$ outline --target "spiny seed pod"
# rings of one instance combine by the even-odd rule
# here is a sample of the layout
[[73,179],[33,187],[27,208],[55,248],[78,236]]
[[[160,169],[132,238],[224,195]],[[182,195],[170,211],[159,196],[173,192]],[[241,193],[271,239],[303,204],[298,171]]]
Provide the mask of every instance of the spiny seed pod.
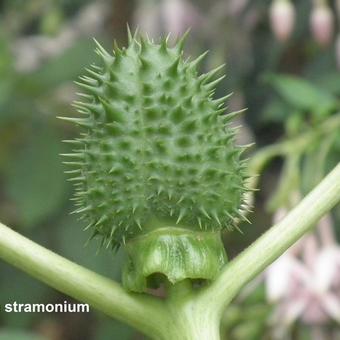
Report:
[[146,291],[153,273],[162,274],[172,283],[188,278],[195,279],[213,279],[225,262],[226,256],[220,237],[221,230],[231,228],[236,220],[244,218],[240,210],[245,194],[245,163],[239,159],[244,147],[235,147],[234,142],[235,131],[228,124],[237,113],[225,115],[224,103],[228,96],[218,99],[213,99],[215,88],[222,78],[214,79],[220,67],[198,77],[197,66],[205,54],[190,62],[183,58],[183,36],[174,47],[169,47],[166,38],[158,44],[130,35],[128,48],[115,48],[112,56],[97,43],[97,53],[102,59],[102,67],[92,66],[78,85],[85,90],[84,101],[74,103],[84,118],[64,118],[85,128],[81,137],[69,142],[75,145],[74,153],[66,154],[76,188],[75,199],[79,207],[76,211],[89,223],[86,229],[93,229],[93,236],[101,235],[103,246],[116,248],[124,244],[129,260],[123,274],[123,284],[129,289],[135,291]]
[[283,42],[289,39],[294,28],[295,18],[295,9],[293,5],[290,0],[274,0],[271,5],[269,11],[269,17],[272,30],[275,36],[279,41]]

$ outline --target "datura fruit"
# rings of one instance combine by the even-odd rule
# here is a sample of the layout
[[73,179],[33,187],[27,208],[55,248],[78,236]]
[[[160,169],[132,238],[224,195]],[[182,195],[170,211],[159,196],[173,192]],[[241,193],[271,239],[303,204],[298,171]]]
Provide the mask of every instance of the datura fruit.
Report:
[[87,229],[91,229],[94,236],[101,236],[103,246],[114,249],[123,246],[127,253],[128,259],[123,272],[123,283],[127,290],[142,292],[163,278],[172,284],[185,279],[204,281],[213,279],[227,260],[221,237],[221,231],[232,228],[236,221],[243,218],[242,207],[246,190],[245,185],[246,174],[244,161],[239,160],[244,147],[235,146],[235,130],[229,125],[235,113],[225,114],[225,102],[228,96],[217,99],[213,98],[216,86],[223,77],[215,79],[221,67],[198,76],[198,65],[205,54],[192,61],[184,58],[183,53],[184,36],[172,48],[165,37],[159,44],[130,33],[128,48],[115,47],[112,55],[97,43],[96,53],[101,57],[101,66],[90,66],[78,85],[86,92],[81,94],[83,101],[74,103],[83,117],[62,118],[76,123],[83,128],[81,136],[69,142],[74,145],[73,153],[65,155],[76,186],[75,200],[78,207],[77,211],[87,222]]

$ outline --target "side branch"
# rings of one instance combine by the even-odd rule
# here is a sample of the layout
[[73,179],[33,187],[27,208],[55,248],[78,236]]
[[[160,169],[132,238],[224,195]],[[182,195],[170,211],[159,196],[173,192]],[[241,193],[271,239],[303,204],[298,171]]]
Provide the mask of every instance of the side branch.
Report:
[[313,189],[284,219],[266,232],[257,240],[227,265],[216,280],[200,294],[200,303],[216,308],[220,314],[230,301],[234,298],[244,285],[260,273],[306,233],[310,231],[318,220],[340,201],[340,162],[323,180],[320,184]]
[[0,257],[7,262],[52,287],[83,302],[88,303],[92,306],[108,315],[133,326],[149,336],[157,337],[160,326],[164,321],[163,310],[158,300],[148,296],[127,293],[119,284],[74,263],[33,242],[0,223]]

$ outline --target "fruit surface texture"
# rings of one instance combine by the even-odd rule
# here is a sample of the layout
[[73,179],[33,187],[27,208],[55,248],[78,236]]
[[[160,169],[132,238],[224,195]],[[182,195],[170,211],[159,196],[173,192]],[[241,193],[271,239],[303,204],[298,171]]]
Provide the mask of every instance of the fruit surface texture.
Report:
[[[97,52],[102,62],[100,66],[91,66],[78,84],[83,89],[82,100],[74,104],[82,115],[78,118],[65,118],[83,127],[81,136],[69,142],[73,144],[73,153],[65,155],[76,186],[75,198],[77,210],[87,222],[87,229],[92,229],[94,236],[101,236],[103,245],[109,248],[117,248],[122,245],[156,236],[156,240],[148,241],[151,256],[161,257],[156,250],[177,235],[185,244],[192,236],[191,232],[197,232],[198,239],[205,240],[205,234],[210,248],[216,233],[232,227],[237,219],[243,218],[240,208],[243,202],[245,191],[245,163],[239,159],[244,148],[235,145],[235,131],[229,124],[235,114],[226,114],[225,103],[228,96],[215,100],[214,95],[216,86],[221,79],[216,76],[220,68],[204,74],[198,75],[198,65],[204,55],[192,61],[183,57],[183,37],[172,48],[164,38],[158,44],[143,38],[130,36],[128,48],[115,48],[111,55],[97,43]],[[213,261],[219,261],[212,274],[204,274],[202,278],[211,278],[225,262],[223,246],[218,236]],[[185,256],[186,248],[177,245],[177,257]],[[158,261],[155,271],[167,266]],[[130,268],[137,266],[131,254]],[[149,268],[142,275],[149,276],[153,268]],[[181,279],[186,275],[179,269]],[[200,277],[192,271],[191,276]],[[171,281],[180,280],[174,276]],[[166,232],[157,232],[163,228]]]

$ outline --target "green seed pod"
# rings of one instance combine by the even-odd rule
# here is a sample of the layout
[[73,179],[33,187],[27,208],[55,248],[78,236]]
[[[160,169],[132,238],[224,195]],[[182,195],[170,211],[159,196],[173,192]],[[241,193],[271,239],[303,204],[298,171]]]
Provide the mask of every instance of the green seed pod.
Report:
[[212,280],[225,262],[226,257],[220,237],[221,230],[231,228],[236,220],[243,218],[240,208],[244,196],[245,164],[239,160],[243,149],[234,145],[234,131],[229,124],[234,114],[224,115],[226,97],[214,100],[213,95],[216,85],[222,78],[214,79],[219,68],[198,77],[197,65],[204,55],[191,62],[183,58],[183,38],[173,47],[169,47],[165,38],[159,45],[144,39],[130,36],[128,48],[120,49],[116,47],[112,56],[97,43],[97,52],[103,63],[102,67],[92,66],[79,84],[85,91],[83,102],[76,102],[75,106],[85,117],[64,119],[73,121],[84,128],[81,137],[71,142],[75,145],[74,153],[67,155],[76,186],[75,200],[80,207],[76,210],[88,223],[87,229],[93,229],[93,236],[101,235],[104,246],[115,248],[124,244],[130,260],[123,273],[123,282],[129,290],[144,291],[148,285],[148,278],[155,273],[163,274],[170,282],[175,283],[186,278]]

